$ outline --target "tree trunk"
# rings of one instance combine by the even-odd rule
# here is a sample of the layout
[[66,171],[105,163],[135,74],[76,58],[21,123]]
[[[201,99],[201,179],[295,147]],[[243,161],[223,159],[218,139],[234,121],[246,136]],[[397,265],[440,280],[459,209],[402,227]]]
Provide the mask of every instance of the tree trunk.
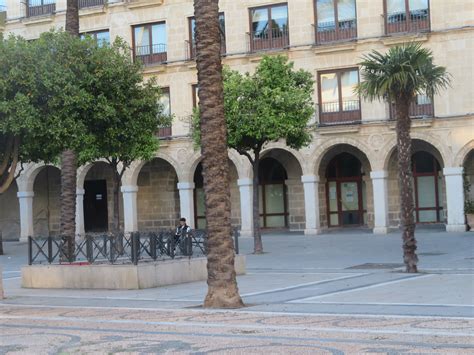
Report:
[[418,258],[416,252],[415,226],[414,213],[413,188],[412,189],[413,177],[411,164],[412,146],[410,131],[411,121],[409,114],[410,98],[401,98],[396,101],[397,120],[396,125],[398,160],[398,173],[400,193],[400,210],[404,258],[404,262],[406,266],[406,271],[410,273],[416,273]]
[[120,231],[120,214],[119,201],[120,191],[121,177],[117,170],[117,164],[109,164],[111,168],[113,176],[113,223],[112,232],[115,234]]
[[260,159],[259,152],[255,152],[254,160],[252,164],[253,172],[253,212],[254,246],[254,254],[263,254],[263,247],[260,226],[259,189],[259,169]]
[[218,0],[194,0],[196,27],[197,60],[201,124],[201,143],[204,186],[208,240],[207,244],[208,292],[204,302],[204,307],[213,308],[233,308],[242,307],[243,303],[238,291],[234,261],[235,257],[232,237],[231,220],[229,171],[228,158],[226,123],[224,113],[223,86],[218,13]]
[[[76,179],[77,173],[77,158],[74,150],[64,150],[61,155],[61,185],[60,214],[61,235],[64,239],[65,243],[63,250],[63,255],[69,262],[73,260],[75,241],[75,224],[76,202],[76,193],[77,183]],[[65,30],[73,36],[79,36],[79,23],[78,0],[67,0],[66,17]]]
[[64,238],[63,259],[73,261],[75,242],[75,227],[76,199],[76,189],[77,167],[76,154],[71,150],[64,150],[61,155],[61,184],[60,207],[60,235]]

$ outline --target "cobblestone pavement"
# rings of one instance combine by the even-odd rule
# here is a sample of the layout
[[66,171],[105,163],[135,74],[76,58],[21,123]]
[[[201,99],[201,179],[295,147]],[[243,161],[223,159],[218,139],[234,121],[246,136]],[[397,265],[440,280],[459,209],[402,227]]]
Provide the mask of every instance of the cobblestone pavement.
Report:
[[474,319],[461,318],[385,317],[376,316],[271,314],[267,313],[240,311],[217,312],[198,310],[162,310],[111,308],[38,307],[1,305],[0,326],[1,332],[0,353],[69,353],[219,353],[240,354],[244,353],[301,354],[405,353],[428,354],[472,354],[474,350],[472,335]]
[[0,302],[0,354],[101,353],[240,353],[257,354],[267,353],[356,354],[363,353],[474,354],[474,253],[472,233],[417,232],[421,272],[417,275],[402,273],[400,238],[397,233],[382,237],[356,231],[351,233],[326,235],[310,238],[292,234],[264,236],[265,255],[257,256],[251,254],[252,240],[241,240],[241,252],[247,255],[247,274],[238,278],[239,289],[247,308],[231,311],[209,311],[199,307],[206,294],[206,282],[200,282],[143,290],[33,290],[20,288],[20,268],[26,261],[25,244],[6,243],[6,255],[1,257],[6,299]]

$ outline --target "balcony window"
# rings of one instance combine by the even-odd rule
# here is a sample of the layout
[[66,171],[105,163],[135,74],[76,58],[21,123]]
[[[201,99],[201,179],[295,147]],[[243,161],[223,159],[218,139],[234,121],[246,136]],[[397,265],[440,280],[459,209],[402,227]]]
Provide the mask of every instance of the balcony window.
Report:
[[[161,95],[159,101],[160,104],[163,110],[162,112],[163,116],[171,117],[170,93],[169,89],[170,88],[166,87],[165,88],[161,88]],[[171,125],[165,125],[167,126],[159,127],[158,133],[158,137],[163,138],[172,136],[172,129]]]
[[107,0],[79,0],[78,3],[79,9],[82,9],[92,7],[101,6],[105,5],[106,1]]
[[250,9],[250,13],[251,31],[249,35],[250,39],[250,51],[258,51],[285,48],[289,46],[288,12],[287,4],[280,4],[271,6]]
[[150,24],[135,26],[133,29],[134,56],[136,60],[140,60],[145,66],[167,62],[167,42],[166,23],[156,23],[154,24]]
[[27,17],[31,17],[45,15],[53,14],[54,13],[56,9],[56,5],[55,0],[29,0],[26,2],[27,10]]
[[320,124],[336,124],[357,122],[361,120],[360,107],[360,101],[358,95],[354,93],[354,89],[359,82],[359,76],[357,68],[330,72],[325,72],[319,73],[319,102]]
[[[187,60],[191,60],[195,59],[196,55],[195,29],[195,18],[193,17],[188,18],[189,24],[189,36],[190,40],[188,41],[186,46],[187,54],[186,56]],[[221,55],[225,55],[226,51],[225,28],[225,18],[224,13],[219,13],[219,28],[221,40]]]
[[316,17],[317,21],[316,28],[316,43],[320,44],[323,43],[351,39],[356,38],[357,34],[356,27],[356,4],[355,0],[316,0]]
[[[409,114],[411,118],[417,118],[434,117],[434,108],[432,98],[424,94],[418,94],[415,99],[412,103],[409,108]],[[396,119],[397,115],[394,103],[390,107],[390,119]]]
[[86,38],[84,37],[89,36],[96,40],[100,46],[106,45],[106,46],[110,44],[110,35],[109,30],[104,30],[100,31],[88,32],[81,34],[81,38]]
[[430,29],[429,8],[428,0],[385,0],[385,19],[386,33],[389,34],[394,33],[413,32],[426,31]]

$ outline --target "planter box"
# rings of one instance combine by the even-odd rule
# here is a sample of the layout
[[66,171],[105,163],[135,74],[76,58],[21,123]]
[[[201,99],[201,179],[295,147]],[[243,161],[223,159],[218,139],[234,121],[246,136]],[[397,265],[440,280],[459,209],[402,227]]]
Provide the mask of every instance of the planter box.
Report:
[[[38,265],[26,266],[22,268],[22,287],[29,288],[74,289],[142,289],[207,280],[207,258],[180,259],[152,262],[146,262],[141,264],[113,265],[108,264],[94,265]],[[246,273],[246,260],[244,255],[236,255],[235,260],[236,275],[242,275]]]

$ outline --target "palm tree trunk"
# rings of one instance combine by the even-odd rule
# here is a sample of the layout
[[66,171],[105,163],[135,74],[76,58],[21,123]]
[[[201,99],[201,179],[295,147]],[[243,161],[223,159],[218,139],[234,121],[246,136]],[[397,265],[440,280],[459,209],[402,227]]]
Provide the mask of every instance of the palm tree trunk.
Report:
[[255,152],[255,156],[252,164],[253,172],[253,218],[254,250],[254,254],[263,254],[263,247],[260,226],[259,189],[259,169],[260,159],[259,152]]
[[222,69],[220,53],[220,41],[218,15],[218,0],[194,0],[196,27],[197,61],[201,124],[201,143],[204,186],[208,240],[207,268],[208,272],[208,292],[204,302],[204,307],[215,308],[233,308],[242,307],[243,303],[238,291],[234,262],[235,256],[231,225],[230,191],[226,125],[224,110]]
[[115,235],[119,232],[120,228],[120,216],[119,199],[120,191],[121,177],[117,170],[117,164],[109,164],[111,168],[113,176],[113,222],[112,231]]
[[397,139],[398,161],[398,172],[400,195],[401,220],[404,260],[406,267],[406,271],[410,273],[416,273],[418,258],[416,253],[417,245],[415,237],[414,203],[413,198],[413,187],[412,189],[413,177],[411,164],[412,146],[410,131],[411,121],[409,114],[410,98],[400,98],[395,102],[397,115],[396,129]]
[[[64,239],[63,255],[67,260],[72,261],[73,259],[75,243],[75,215],[76,211],[77,165],[77,158],[74,150],[64,150],[61,155],[61,183],[60,218],[61,224],[60,231],[61,235]],[[67,0],[66,17],[65,29],[73,36],[79,36],[79,23],[78,0]]]

